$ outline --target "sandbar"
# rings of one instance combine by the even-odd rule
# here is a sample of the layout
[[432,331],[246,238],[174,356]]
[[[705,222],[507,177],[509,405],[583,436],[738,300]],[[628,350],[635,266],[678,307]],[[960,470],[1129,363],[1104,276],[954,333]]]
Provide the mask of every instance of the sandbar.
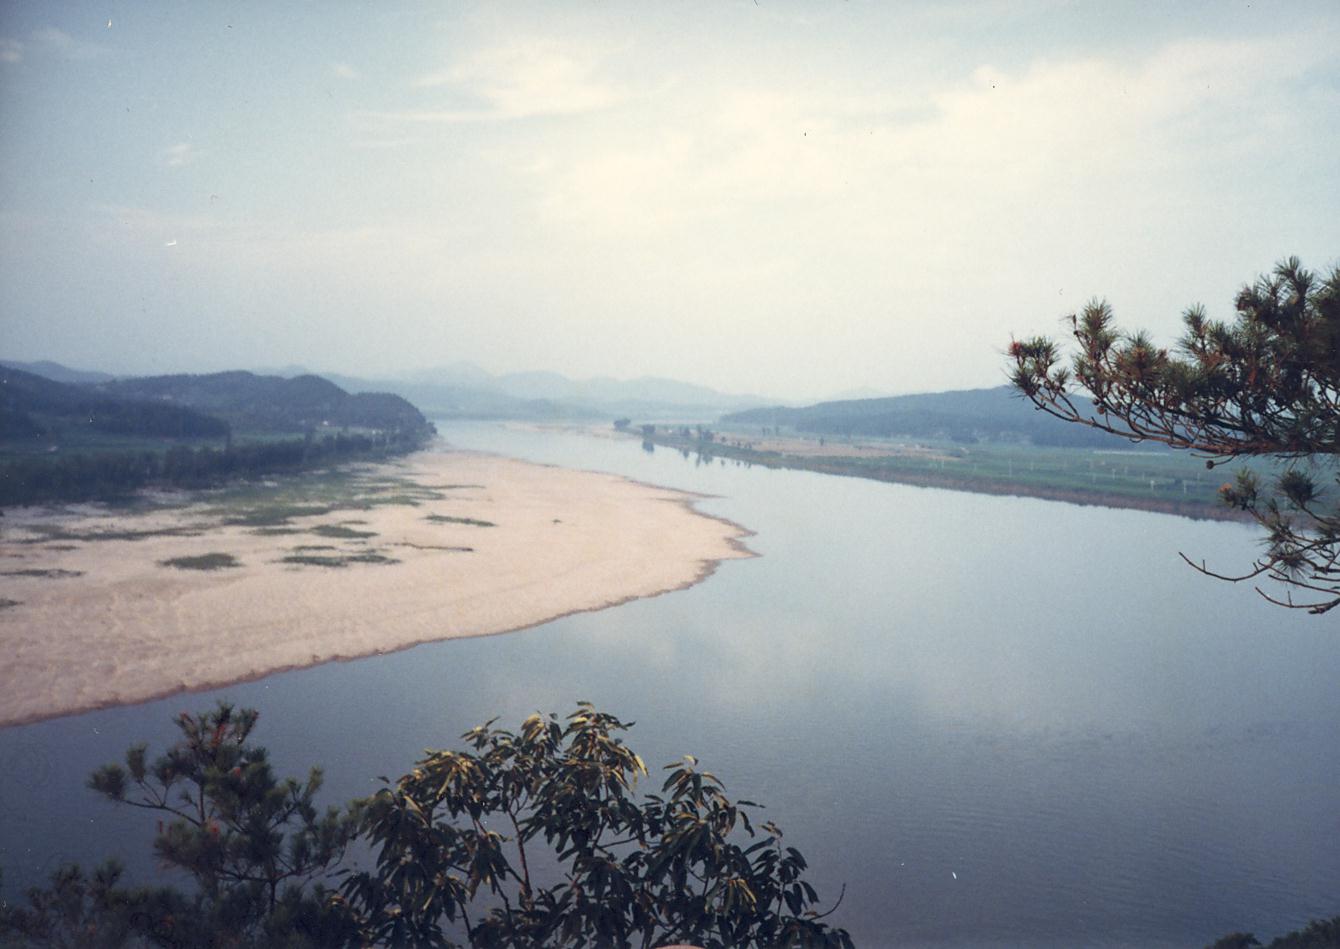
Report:
[[705,578],[723,560],[753,556],[743,543],[748,530],[694,509],[695,495],[604,474],[546,466],[472,452],[427,450],[386,465],[364,466],[353,479],[322,495],[294,498],[294,482],[272,483],[245,494],[199,495],[131,510],[94,505],[6,510],[0,552],[0,726],[236,683],[295,667],[375,655],[432,641],[515,631],[566,615],[684,588]]

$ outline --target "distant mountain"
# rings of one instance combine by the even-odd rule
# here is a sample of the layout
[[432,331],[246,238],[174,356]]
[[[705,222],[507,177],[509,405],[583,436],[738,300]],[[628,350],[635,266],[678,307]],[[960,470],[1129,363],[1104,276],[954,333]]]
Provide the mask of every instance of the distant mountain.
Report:
[[76,384],[102,382],[112,380],[115,376],[103,372],[74,369],[55,362],[45,360],[33,362],[22,362],[10,360],[0,360],[0,367],[15,369],[58,382]]
[[494,376],[471,361],[459,361],[448,365],[418,371],[405,376],[406,381],[423,384],[448,386],[460,388],[488,388]]
[[185,406],[103,392],[84,385],[68,384],[6,366],[0,369],[0,439],[17,440],[54,437],[75,428],[111,434],[156,437],[224,437],[229,429],[222,420]]
[[870,399],[889,398],[894,396],[887,390],[880,390],[869,387],[860,387],[830,394],[822,401],[827,402],[864,400]]
[[539,418],[604,418],[625,415],[646,419],[675,418],[711,419],[725,412],[768,404],[766,400],[758,396],[726,394],[708,387],[653,376],[621,381],[607,376],[578,381],[552,371],[534,371],[492,375],[472,363],[461,362],[435,369],[420,371],[402,380],[378,380],[378,384],[405,395],[428,409],[448,402],[454,406],[453,414],[483,417]]
[[351,392],[358,393],[376,391],[392,392],[412,402],[427,415],[433,417],[503,420],[571,420],[604,418],[607,414],[579,406],[571,406],[544,399],[521,399],[496,391],[454,385],[389,379],[367,379],[330,373],[328,377]]
[[422,413],[402,397],[393,394],[364,392],[352,395],[334,383],[315,375],[302,375],[290,379],[235,371],[200,375],[183,374],[115,380],[98,384],[95,391],[116,397],[182,406],[223,418],[238,430],[295,433],[325,426],[336,427],[350,426],[403,431],[425,430],[428,424]]
[[943,437],[961,441],[992,440],[1025,440],[1037,445],[1081,447],[1113,447],[1112,435],[1064,422],[1037,410],[1007,385],[988,389],[965,390],[870,399],[832,401],[801,408],[771,407],[726,414],[721,419],[722,425],[781,426],[812,434],[873,436]]

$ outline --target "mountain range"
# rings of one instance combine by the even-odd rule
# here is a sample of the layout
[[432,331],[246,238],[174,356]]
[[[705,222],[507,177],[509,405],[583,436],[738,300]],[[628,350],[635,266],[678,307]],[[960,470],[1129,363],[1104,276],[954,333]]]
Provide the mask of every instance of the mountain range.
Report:
[[611,419],[622,415],[649,420],[709,421],[724,413],[768,404],[768,400],[757,396],[724,393],[708,387],[665,378],[648,377],[626,380],[603,377],[575,380],[555,372],[537,371],[493,375],[473,363],[459,362],[398,377],[369,379],[333,373],[324,374],[351,391],[381,390],[398,393],[421,407],[429,415],[453,417],[555,419]]
[[43,438],[84,431],[155,437],[222,437],[232,432],[301,434],[320,427],[358,428],[409,433],[426,432],[430,427],[422,414],[402,397],[386,393],[350,393],[329,381],[309,374],[288,379],[239,371],[196,375],[186,374],[120,379],[46,363],[34,364],[57,376],[85,381],[65,382],[0,363],[0,437],[11,439]]
[[[880,398],[831,401],[803,407],[772,406],[725,414],[720,421],[725,426],[785,427],[815,435],[944,438],[966,442],[986,440],[1026,441],[1039,446],[1112,448],[1115,442],[1110,434],[1068,423],[1037,410],[1009,385],[991,388],[908,395]],[[1087,400],[1076,396],[1075,403],[1082,411],[1088,406]]]

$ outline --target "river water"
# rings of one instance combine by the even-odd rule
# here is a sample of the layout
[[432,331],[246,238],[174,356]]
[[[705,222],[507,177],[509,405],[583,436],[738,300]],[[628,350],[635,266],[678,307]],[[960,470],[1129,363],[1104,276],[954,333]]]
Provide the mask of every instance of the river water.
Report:
[[1245,526],[1027,499],[985,496],[709,461],[625,439],[440,422],[449,443],[560,465],[601,470],[710,495],[699,508],[750,527],[757,559],[729,562],[697,587],[508,635],[427,645],[392,655],[292,672],[225,689],[0,731],[0,860],[8,894],[64,859],[117,854],[146,876],[151,822],[102,802],[82,786],[88,772],[139,740],[159,749],[174,736],[170,717],[226,698],[262,711],[258,733],[283,775],[323,765],[331,803],[376,790],[376,775],[402,774],[425,747],[454,746],[461,731],[496,715],[512,727],[533,710],[566,712],[582,698],[637,724],[628,741],[652,765],[695,753],[735,797],[758,800],[808,859],[821,896],[846,895],[833,919],[865,946],[1200,946],[1234,929],[1272,936],[1340,908],[1340,633],[1334,620],[1273,609],[1248,589],[1203,578],[1177,559],[1179,549],[1229,570],[1247,564],[1257,549],[1257,533]]

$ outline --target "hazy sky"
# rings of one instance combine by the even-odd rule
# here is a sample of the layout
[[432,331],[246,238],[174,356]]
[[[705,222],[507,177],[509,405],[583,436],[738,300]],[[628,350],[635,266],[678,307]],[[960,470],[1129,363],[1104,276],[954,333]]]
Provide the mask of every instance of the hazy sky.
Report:
[[1288,253],[1321,270],[1340,261],[1340,2],[1082,3],[1012,0],[951,3],[781,2],[488,4],[6,2],[0,5],[0,354],[120,371],[155,372],[301,364],[317,369],[379,375],[471,359],[489,370],[554,369],[573,375],[666,375],[730,390],[805,397],[861,386],[896,392],[999,384],[1009,336],[1057,331],[1059,318],[1095,294],[1109,297],[1121,322],[1173,337],[1183,308],[1196,300],[1228,318],[1235,289]]

